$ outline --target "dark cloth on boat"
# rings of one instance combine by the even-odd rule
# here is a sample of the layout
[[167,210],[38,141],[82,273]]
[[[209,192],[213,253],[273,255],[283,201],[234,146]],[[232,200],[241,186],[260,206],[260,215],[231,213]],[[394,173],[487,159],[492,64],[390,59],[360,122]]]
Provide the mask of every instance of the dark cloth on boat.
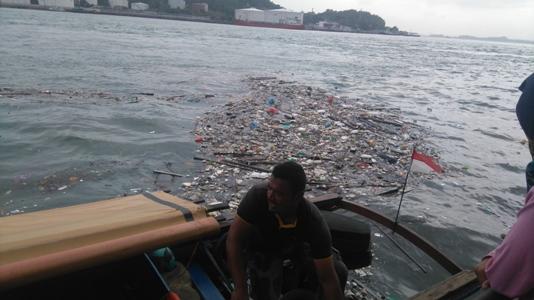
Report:
[[[523,92],[519,99],[516,108],[516,113],[520,124],[523,130],[530,141],[534,141],[534,72],[520,85],[519,90]],[[534,160],[534,154],[533,147],[531,147],[531,153]]]
[[[306,300],[323,299],[321,285],[316,273],[312,258],[309,253],[296,251],[290,259],[283,259],[279,257],[259,252],[251,253],[248,262],[248,272],[251,284],[251,298],[255,300],[268,300],[277,299],[290,300]],[[335,270],[339,280],[341,290],[344,291],[348,275],[348,270],[340,258],[339,254],[334,251],[333,257]]]
[[488,290],[482,290],[479,294],[475,300],[511,300],[511,298],[509,298],[494,291],[490,289],[486,289]]
[[237,214],[244,220],[253,226],[255,230],[253,237],[249,243],[249,247],[253,250],[269,253],[283,257],[289,249],[306,244],[310,248],[311,257],[315,259],[319,259],[328,257],[333,254],[331,250],[332,244],[329,228],[315,205],[305,199],[301,201],[297,209],[297,222],[295,228],[280,228],[278,220],[273,212],[269,211],[267,197],[267,183],[256,185],[250,189],[246,196],[241,202],[237,210]]

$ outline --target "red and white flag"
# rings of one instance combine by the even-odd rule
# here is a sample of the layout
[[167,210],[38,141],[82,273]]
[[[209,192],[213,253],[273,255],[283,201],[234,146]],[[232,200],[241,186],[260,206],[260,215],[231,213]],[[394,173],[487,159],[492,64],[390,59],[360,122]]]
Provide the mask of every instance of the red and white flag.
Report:
[[414,149],[412,153],[412,166],[411,170],[416,172],[429,173],[433,171],[433,172],[442,173],[443,171],[442,167],[438,164],[435,162],[433,158],[427,155],[418,152]]

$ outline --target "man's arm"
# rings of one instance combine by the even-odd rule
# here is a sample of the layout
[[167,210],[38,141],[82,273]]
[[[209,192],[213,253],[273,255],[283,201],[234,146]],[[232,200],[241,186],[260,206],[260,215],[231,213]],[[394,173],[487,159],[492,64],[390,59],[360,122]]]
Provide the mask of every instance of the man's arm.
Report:
[[509,231],[501,244],[485,258],[482,261],[475,270],[481,283],[487,282],[484,286],[488,286],[497,293],[513,298],[523,296],[533,290],[534,282],[534,255],[532,251],[534,248],[534,240],[530,238],[534,227],[534,189],[528,193],[524,206],[518,214],[517,220]]
[[491,257],[492,256],[487,256],[482,259],[482,260],[475,268],[474,270],[480,284],[482,288],[489,288],[490,286],[487,277],[485,269],[488,262]]
[[317,275],[320,283],[322,287],[325,299],[330,299],[334,300],[339,299],[339,300],[344,299],[343,292],[340,287],[339,280],[335,270],[333,258],[334,257],[330,256],[325,258],[319,259],[314,259],[314,263]]
[[235,286],[235,290],[232,294],[232,300],[248,299],[248,291],[246,278],[245,261],[243,255],[243,250],[247,239],[252,231],[252,226],[236,214],[234,221],[230,227],[226,243],[228,266]]

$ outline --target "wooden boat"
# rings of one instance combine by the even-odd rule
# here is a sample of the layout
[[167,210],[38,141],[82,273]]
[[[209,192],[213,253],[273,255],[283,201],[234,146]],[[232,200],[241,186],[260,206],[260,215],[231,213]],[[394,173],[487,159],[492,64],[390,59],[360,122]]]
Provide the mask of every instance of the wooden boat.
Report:
[[[0,218],[0,299],[63,299],[75,297],[85,299],[172,299],[171,287],[187,273],[195,290],[195,296],[181,298],[202,299],[228,299],[231,292],[231,284],[224,262],[224,235],[232,220],[232,215],[214,218],[208,213],[228,207],[223,205],[207,206],[181,199],[165,192],[154,192],[78,205]],[[474,272],[464,270],[415,232],[372,210],[351,202],[345,201],[335,193],[311,199],[322,211],[335,213],[326,218],[331,227],[334,245],[340,248],[342,258],[353,269],[370,264],[369,242],[365,224],[355,231],[336,218],[335,211],[348,210],[379,224],[390,228],[425,252],[451,273],[451,278],[411,298],[416,300],[431,299],[465,299],[479,290]],[[170,245],[175,257],[184,267],[180,274],[165,273],[155,257],[147,254],[153,250]],[[357,241],[353,241],[355,234],[361,234]]]

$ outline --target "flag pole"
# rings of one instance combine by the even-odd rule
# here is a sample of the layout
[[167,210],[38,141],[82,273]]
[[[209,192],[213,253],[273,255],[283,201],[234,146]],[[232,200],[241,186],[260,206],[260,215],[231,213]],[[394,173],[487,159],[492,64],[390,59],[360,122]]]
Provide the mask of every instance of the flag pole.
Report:
[[407,184],[408,178],[410,174],[413,161],[414,154],[416,147],[414,146],[412,150],[411,158],[409,167],[406,175],[405,180],[402,191],[401,196],[401,197],[397,211],[393,228],[393,231],[394,233],[397,227],[399,215],[403,199],[405,193],[405,189]]

